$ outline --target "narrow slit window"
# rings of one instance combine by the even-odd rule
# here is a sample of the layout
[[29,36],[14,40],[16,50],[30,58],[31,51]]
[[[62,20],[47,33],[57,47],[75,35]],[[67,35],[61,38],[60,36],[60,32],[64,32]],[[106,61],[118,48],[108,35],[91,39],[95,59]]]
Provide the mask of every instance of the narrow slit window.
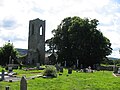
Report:
[[34,25],[32,23],[32,36],[34,33]]
[[41,36],[43,32],[42,29],[42,25],[40,28],[40,34]]

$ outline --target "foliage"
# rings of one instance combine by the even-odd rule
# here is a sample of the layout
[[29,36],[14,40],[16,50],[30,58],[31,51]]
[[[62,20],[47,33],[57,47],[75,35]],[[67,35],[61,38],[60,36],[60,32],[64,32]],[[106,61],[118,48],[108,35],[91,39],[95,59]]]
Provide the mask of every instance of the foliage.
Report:
[[[17,50],[14,48],[13,44],[11,44],[10,42],[4,44],[3,47],[0,48],[0,65],[5,65],[9,63],[9,60],[11,56],[11,60],[13,59],[15,63],[16,62],[15,60],[16,60],[16,57],[18,53]],[[12,62],[12,61],[11,62]]]
[[50,66],[51,65],[55,65],[57,63],[55,53],[52,53],[49,57],[48,55],[49,61]]
[[54,48],[53,38],[49,39],[48,38],[45,42],[49,48],[47,51],[47,52],[51,53],[55,52],[54,51],[53,52]]
[[23,55],[19,55],[17,56],[18,58],[18,62],[24,64],[28,64],[26,60],[27,58],[27,54]]
[[114,60],[110,60],[107,58],[103,58],[103,62],[102,60],[101,64],[110,65],[114,65]]
[[55,67],[51,65],[50,65],[46,66],[46,67],[43,73],[43,76],[48,76],[57,77],[57,72]]
[[120,59],[116,60],[114,60],[114,64],[117,64],[115,65],[120,66]]
[[74,16],[76,17],[68,17],[63,20],[62,21],[58,26],[56,30],[55,28],[52,32],[54,36],[46,41],[47,44],[50,48],[50,50],[56,50],[58,55],[58,62],[59,62],[64,65],[65,60],[66,61],[68,66],[70,66],[75,65],[77,60],[79,60],[79,65],[82,64],[84,65],[82,66],[92,66],[94,64],[100,63],[106,56],[111,54],[112,50],[110,40],[103,35],[101,31],[97,29],[98,21],[99,20],[93,19],[91,20],[87,18],[81,19],[83,18],[78,17]]
[[0,72],[1,72],[3,68],[2,67],[1,65],[0,67]]

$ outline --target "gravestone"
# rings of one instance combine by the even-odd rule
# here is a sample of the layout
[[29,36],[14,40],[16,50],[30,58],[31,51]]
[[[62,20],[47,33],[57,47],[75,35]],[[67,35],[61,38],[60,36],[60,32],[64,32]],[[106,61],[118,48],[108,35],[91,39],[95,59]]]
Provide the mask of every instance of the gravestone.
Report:
[[98,64],[96,64],[96,67],[97,71],[100,71],[100,65]]
[[10,90],[9,86],[7,86],[6,85],[5,90]]
[[13,69],[18,69],[18,66],[20,65],[16,64],[8,64],[7,67],[9,68],[10,67],[11,68],[12,67],[11,71]]
[[90,65],[88,68],[88,72],[92,72]]
[[120,68],[118,68],[118,74],[120,74]]
[[81,63],[80,68],[81,69],[83,69],[83,65]]
[[59,72],[60,66],[59,68],[58,64],[55,65],[57,72]]
[[66,67],[66,62],[65,60],[64,67]]
[[77,69],[79,65],[79,60],[77,58],[77,67],[76,65]]
[[75,70],[76,69],[76,65],[73,65],[73,69]]
[[11,64],[12,63],[11,58],[11,56],[9,56],[9,64]]
[[8,72],[12,72],[12,67],[10,65],[8,68]]
[[96,68],[96,64],[94,64],[93,67],[94,71]]
[[62,74],[63,72],[63,67],[59,67],[61,68],[59,69]]
[[2,70],[2,74],[1,77],[3,81],[4,79],[4,70]]
[[117,67],[115,65],[113,68],[113,72],[116,73],[118,73]]
[[21,67],[18,69],[22,69],[22,64],[18,65]]
[[86,73],[87,72],[87,68],[84,68],[83,71],[84,72]]
[[25,77],[23,75],[20,82],[20,90],[27,90],[27,81]]
[[38,70],[40,67],[40,63],[37,63],[36,66]]
[[72,68],[69,68],[68,70],[68,74],[72,74]]

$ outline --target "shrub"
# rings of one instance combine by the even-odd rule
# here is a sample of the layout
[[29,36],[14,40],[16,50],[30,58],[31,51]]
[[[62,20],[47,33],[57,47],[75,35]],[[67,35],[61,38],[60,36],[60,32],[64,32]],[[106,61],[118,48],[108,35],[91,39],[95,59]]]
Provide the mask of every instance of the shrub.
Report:
[[117,66],[120,66],[120,64],[117,64]]
[[2,69],[0,65],[0,67],[0,72]]
[[4,67],[0,66],[0,72],[4,69],[2,68]]
[[49,65],[47,66],[46,67],[44,70],[43,75],[44,76],[57,77],[57,71],[55,67],[51,65]]

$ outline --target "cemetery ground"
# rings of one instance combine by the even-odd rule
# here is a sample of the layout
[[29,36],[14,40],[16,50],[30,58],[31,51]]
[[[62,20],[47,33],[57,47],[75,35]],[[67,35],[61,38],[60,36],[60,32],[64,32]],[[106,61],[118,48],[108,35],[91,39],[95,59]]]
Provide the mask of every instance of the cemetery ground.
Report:
[[[92,73],[88,73],[80,72],[73,71],[72,74],[68,74],[67,68],[66,70],[65,68],[64,71],[61,76],[60,74],[59,76],[59,72],[57,78],[44,78],[40,77],[28,80],[27,81],[27,90],[120,90],[120,77],[115,77],[112,75],[112,71],[96,71]],[[40,74],[44,71],[42,70],[28,70],[28,71],[17,69],[18,70],[14,70],[12,71],[17,72],[17,77],[19,77],[26,76],[26,78]],[[8,86],[10,87],[10,90],[20,90],[20,81],[12,82],[0,81],[0,90],[5,90],[5,87]],[[2,70],[1,67],[0,70]]]

